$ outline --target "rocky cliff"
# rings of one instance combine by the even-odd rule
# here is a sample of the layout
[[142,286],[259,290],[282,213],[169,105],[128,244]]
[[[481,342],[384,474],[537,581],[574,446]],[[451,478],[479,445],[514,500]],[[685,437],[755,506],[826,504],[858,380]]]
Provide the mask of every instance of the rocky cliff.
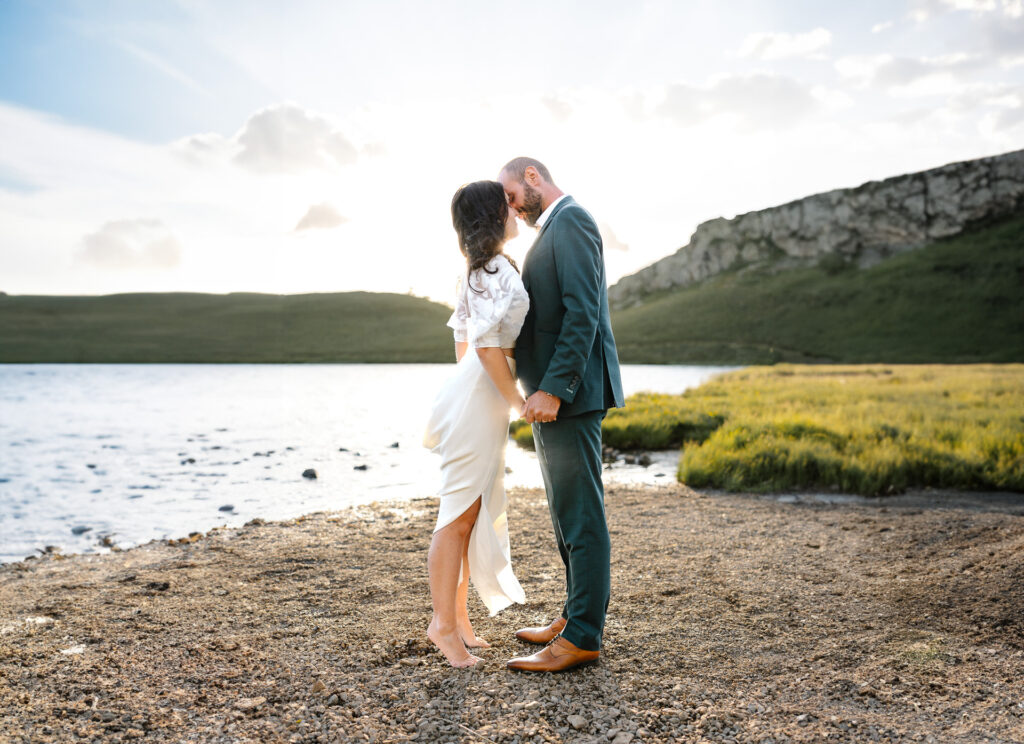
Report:
[[1024,149],[992,157],[955,163],[922,172],[869,182],[857,187],[818,194],[775,207],[743,214],[731,219],[717,218],[699,225],[689,243],[671,255],[619,281],[609,289],[609,300],[614,309],[638,304],[650,292],[693,284],[719,273],[744,267],[770,265],[781,269],[826,261],[867,267],[895,253],[915,249],[934,240],[959,233],[971,225],[1006,216],[1024,208]]

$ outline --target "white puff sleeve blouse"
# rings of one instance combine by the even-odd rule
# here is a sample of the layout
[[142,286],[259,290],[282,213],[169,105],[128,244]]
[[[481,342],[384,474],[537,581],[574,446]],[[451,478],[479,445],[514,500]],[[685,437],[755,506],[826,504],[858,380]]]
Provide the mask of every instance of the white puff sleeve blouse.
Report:
[[456,307],[447,325],[453,329],[455,342],[467,342],[474,348],[496,347],[513,348],[529,308],[529,298],[519,274],[504,255],[499,254],[491,258],[484,268],[472,271],[467,282],[465,274],[461,278],[457,292]]

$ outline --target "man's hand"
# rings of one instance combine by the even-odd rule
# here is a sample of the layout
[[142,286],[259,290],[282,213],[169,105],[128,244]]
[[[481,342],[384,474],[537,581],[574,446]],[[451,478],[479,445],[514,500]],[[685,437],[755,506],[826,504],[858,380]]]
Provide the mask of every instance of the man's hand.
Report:
[[526,422],[531,424],[537,422],[543,423],[555,421],[562,399],[543,391],[537,391],[528,398],[522,414]]

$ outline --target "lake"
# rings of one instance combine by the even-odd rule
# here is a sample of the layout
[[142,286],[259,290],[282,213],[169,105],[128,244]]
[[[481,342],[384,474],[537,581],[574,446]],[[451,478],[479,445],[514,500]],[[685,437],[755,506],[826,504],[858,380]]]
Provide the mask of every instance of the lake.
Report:
[[[235,527],[253,518],[280,519],[382,499],[409,499],[434,495],[439,481],[439,459],[421,446],[422,427],[433,396],[453,365],[204,365],[182,364],[124,365],[0,365],[0,562],[19,560],[51,544],[66,553],[103,551],[102,538],[122,547],[226,525]],[[733,367],[626,365],[621,368],[626,395],[643,390],[679,393]],[[607,481],[658,483],[675,477],[677,451],[654,453],[652,465],[646,468],[618,463],[604,472]],[[542,487],[535,455],[509,444],[507,486]],[[316,470],[316,480],[302,477],[307,468]]]

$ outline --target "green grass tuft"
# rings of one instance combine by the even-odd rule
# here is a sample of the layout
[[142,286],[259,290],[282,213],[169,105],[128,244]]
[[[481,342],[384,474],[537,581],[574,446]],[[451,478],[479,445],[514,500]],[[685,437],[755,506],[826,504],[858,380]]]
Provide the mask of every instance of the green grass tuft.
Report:
[[[683,446],[677,478],[691,487],[753,492],[771,492],[809,489],[871,495],[891,494],[911,488],[934,487],[954,489],[1024,491],[1024,365],[822,366],[780,365],[745,369],[723,375],[681,395],[642,393],[629,397],[624,408],[610,411],[603,424],[603,443],[621,449],[662,449]],[[522,446],[533,447],[531,427],[520,421],[512,424],[513,439]]]
[[695,410],[714,400],[725,411],[726,422],[705,440],[684,446],[678,477],[690,486],[757,492],[810,489],[877,495],[924,487],[963,489],[1024,491],[1024,366],[1020,365],[852,367],[786,366],[747,369],[725,375],[681,396]]

